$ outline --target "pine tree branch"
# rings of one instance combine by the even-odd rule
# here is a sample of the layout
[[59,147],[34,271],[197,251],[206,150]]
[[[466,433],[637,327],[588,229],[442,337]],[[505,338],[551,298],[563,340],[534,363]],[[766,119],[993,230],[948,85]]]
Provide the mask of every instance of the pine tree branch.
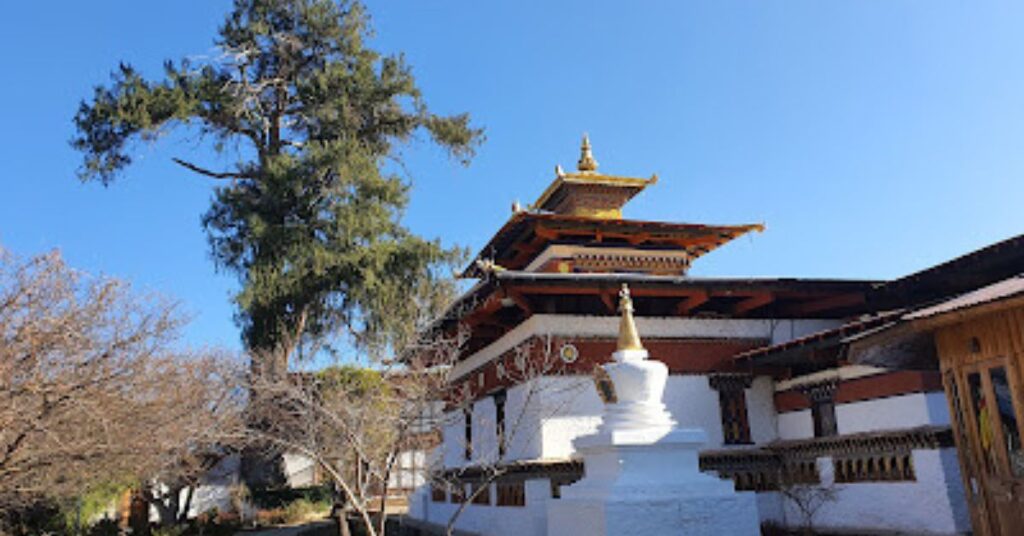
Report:
[[172,158],[172,161],[181,166],[189,170],[202,175],[217,179],[253,179],[256,177],[250,173],[228,172],[214,172],[178,158]]

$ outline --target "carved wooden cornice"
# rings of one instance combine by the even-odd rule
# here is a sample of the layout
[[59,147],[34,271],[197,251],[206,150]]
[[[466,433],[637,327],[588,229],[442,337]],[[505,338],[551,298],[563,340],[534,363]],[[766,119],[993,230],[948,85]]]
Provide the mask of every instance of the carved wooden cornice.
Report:
[[717,391],[741,391],[750,387],[752,383],[753,377],[751,374],[741,373],[723,373],[719,374],[713,374],[709,376],[709,384],[711,388]]

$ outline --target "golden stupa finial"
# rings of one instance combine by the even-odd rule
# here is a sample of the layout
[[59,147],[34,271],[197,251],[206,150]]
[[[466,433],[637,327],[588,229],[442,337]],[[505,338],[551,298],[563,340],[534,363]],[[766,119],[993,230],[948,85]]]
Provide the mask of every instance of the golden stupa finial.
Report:
[[644,350],[637,331],[633,314],[634,311],[633,304],[628,286],[624,283],[619,293],[620,298],[619,309],[622,315],[620,322],[617,347],[617,350]]
[[590,141],[588,135],[584,133],[581,146],[581,156],[578,162],[578,170],[581,172],[594,172],[597,170],[598,164],[593,156]]

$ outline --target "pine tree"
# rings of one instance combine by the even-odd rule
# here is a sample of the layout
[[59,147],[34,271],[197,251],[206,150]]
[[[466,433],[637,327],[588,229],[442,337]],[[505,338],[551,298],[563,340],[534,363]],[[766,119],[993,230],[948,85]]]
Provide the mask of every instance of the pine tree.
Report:
[[183,159],[175,159],[185,170],[221,181],[203,221],[217,266],[236,274],[243,285],[235,300],[244,343],[253,355],[264,356],[263,366],[281,374],[296,351],[317,351],[336,333],[349,333],[361,347],[378,350],[399,344],[421,309],[441,299],[435,290],[445,287],[440,269],[461,253],[416,235],[400,223],[411,185],[401,175],[387,170],[401,168],[398,149],[421,131],[465,165],[484,136],[466,114],[442,116],[430,112],[408,66],[400,55],[383,55],[367,47],[369,27],[364,7],[354,0],[236,0],[215,41],[222,57],[199,65],[186,59],[166,62],[162,80],[148,80],[124,63],[114,72],[110,85],[97,87],[91,99],[82,103],[74,120],[78,131],[71,144],[84,155],[79,178],[108,185],[131,163],[132,143],[154,139],[169,128],[184,127],[217,150],[241,145],[240,155],[252,155],[227,171],[215,171]]

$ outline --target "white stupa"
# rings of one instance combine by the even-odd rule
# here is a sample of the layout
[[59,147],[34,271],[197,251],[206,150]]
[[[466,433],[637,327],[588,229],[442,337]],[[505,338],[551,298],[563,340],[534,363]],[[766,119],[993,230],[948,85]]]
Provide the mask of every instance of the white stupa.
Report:
[[617,350],[613,355],[614,362],[603,366],[614,385],[615,400],[605,405],[602,423],[595,434],[577,438],[572,444],[584,460],[585,474],[580,481],[562,489],[562,497],[548,502],[548,535],[688,535],[756,536],[760,534],[755,495],[751,493],[736,493],[732,481],[699,472],[699,449],[707,440],[704,430],[697,428],[679,429],[661,401],[669,371],[663,362],[650,360],[638,336],[633,316],[633,307],[628,288],[624,284],[620,296],[621,319]]

